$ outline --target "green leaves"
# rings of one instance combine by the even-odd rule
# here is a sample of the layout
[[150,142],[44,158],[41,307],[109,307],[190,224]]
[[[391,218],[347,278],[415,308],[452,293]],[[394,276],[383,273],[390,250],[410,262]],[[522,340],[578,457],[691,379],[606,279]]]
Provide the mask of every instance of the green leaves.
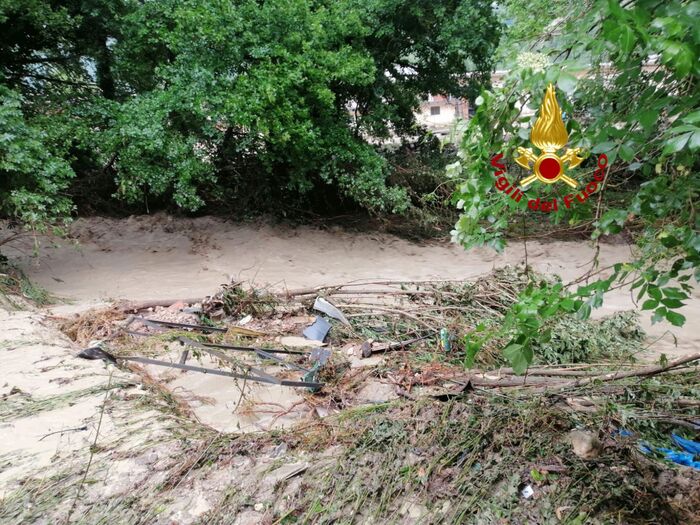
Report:
[[672,325],[680,327],[684,325],[686,319],[685,316],[679,313],[671,311],[666,311],[666,318]]
[[4,216],[12,217],[21,222],[28,228],[38,230],[46,230],[51,224],[62,224],[68,220],[73,207],[65,192],[75,175],[69,164],[63,157],[66,153],[59,145],[53,143],[42,129],[29,123],[21,108],[22,99],[19,94],[0,85],[0,177],[0,210]]
[[463,340],[465,354],[464,365],[467,368],[472,368],[476,357],[481,348],[485,342],[490,340],[494,337],[495,333],[493,330],[487,328],[484,323],[479,323],[472,332],[466,334]]
[[677,41],[666,40],[662,44],[663,54],[662,52],[663,61],[675,70],[676,76],[683,77],[689,74],[693,68],[694,63],[696,56],[692,49],[685,44]]
[[570,73],[566,72],[562,72],[559,76],[557,82],[557,86],[563,91],[568,94],[572,93],[575,89],[578,81],[576,77]]
[[617,145],[614,141],[606,141],[595,145],[591,150],[594,153],[608,153],[615,149]]
[[584,302],[581,306],[577,311],[576,314],[577,319],[581,320],[585,320],[589,319],[592,312],[592,305],[588,302]]
[[503,349],[503,354],[508,360],[516,374],[522,374],[526,371],[534,356],[532,349],[528,346],[512,343]]
[[674,136],[669,139],[665,141],[665,145],[663,151],[663,155],[668,155],[676,153],[680,151],[687,146],[693,134],[692,132],[688,132]]
[[659,8],[651,24],[650,37],[657,49],[661,51],[662,60],[665,65],[674,71],[676,78],[682,78],[692,74],[697,75],[700,71],[698,64],[698,40],[700,36],[697,30],[697,17],[699,13],[697,3],[691,2],[683,5],[668,4],[667,11]]
[[622,25],[619,29],[619,34],[617,42],[619,46],[622,53],[627,54],[631,53],[637,43],[637,39],[635,38],[634,31],[630,27],[626,25]]
[[647,300],[643,303],[642,308],[644,310],[652,310],[658,307],[659,303],[659,300],[655,299],[652,298]]
[[648,109],[643,109],[635,114],[633,118],[636,118],[640,124],[645,130],[650,131],[652,130],[659,117],[658,113],[656,111]]
[[597,237],[601,234],[607,235],[619,233],[624,226],[628,216],[628,211],[623,209],[618,209],[614,208],[609,210],[604,213],[596,225],[598,230],[597,232],[594,232],[593,236]]
[[620,145],[619,156],[620,159],[626,162],[630,162],[634,159],[635,155],[635,149],[628,143]]
[[674,154],[686,148],[690,151],[696,151],[700,146],[700,126],[697,125],[698,121],[697,111],[681,119],[681,124],[672,126],[666,134],[665,146],[663,152],[664,155]]
[[[477,76],[489,67],[488,51],[497,38],[491,5],[456,2],[444,6],[411,1],[397,10],[392,2],[311,2],[303,0],[260,2],[249,0],[216,3],[192,0],[183,4],[170,2],[144,3],[130,16],[126,37],[119,42],[119,55],[129,57],[128,71],[141,73],[141,68],[129,66],[142,60],[148,48],[162,49],[146,83],[152,90],[139,96],[155,98],[167,114],[157,140],[170,144],[186,142],[202,145],[209,155],[200,157],[200,168],[182,163],[176,154],[175,172],[188,168],[190,176],[171,175],[161,169],[170,161],[157,155],[129,156],[132,166],[119,173],[120,181],[131,191],[157,190],[159,194],[183,187],[180,195],[192,197],[195,190],[215,188],[236,198],[241,186],[256,194],[283,195],[290,200],[328,195],[330,202],[348,201],[373,212],[403,213],[411,204],[405,189],[390,184],[390,169],[381,150],[369,144],[390,137],[416,136],[413,112],[420,97],[429,92],[459,94],[474,92],[472,83],[458,81],[470,68]],[[248,144],[248,149],[236,147],[239,140]],[[428,23],[414,24],[415,15]]]
[[[504,48],[504,63],[514,64],[499,88],[486,93],[460,144],[461,176],[468,184],[459,186],[456,194],[463,211],[452,237],[467,247],[489,245],[518,231],[518,224],[538,222],[545,230],[552,225],[581,227],[593,224],[592,239],[627,231],[635,243],[633,260],[616,267],[610,276],[592,282],[574,292],[560,291],[560,300],[537,288],[522,296],[507,318],[508,355],[522,363],[521,350],[537,347],[538,330],[547,325],[550,315],[573,315],[582,320],[588,319],[614,284],[616,288],[632,285],[640,308],[650,313],[653,321],[680,326],[685,318],[679,313],[691,291],[691,280],[700,281],[700,241],[697,208],[700,192],[697,153],[700,148],[700,113],[697,83],[700,72],[700,32],[697,24],[700,8],[697,2],[625,3],[623,8],[618,0],[596,0],[585,15],[571,14],[565,9],[555,14],[562,22],[556,38],[544,31],[531,39],[543,57],[530,52],[525,62],[518,53],[528,42],[518,41]],[[583,147],[595,156],[605,153],[608,158],[608,178],[602,193],[580,206],[562,207],[546,215],[511,205],[494,190],[488,158],[503,152],[508,180],[516,181],[530,174],[513,163],[518,147],[532,147],[529,138],[535,117],[524,118],[519,103],[527,99],[529,109],[537,110],[548,82],[556,82],[569,136],[569,147]],[[505,6],[515,25],[530,23],[526,4],[511,2]],[[562,193],[535,183],[528,190],[528,198],[560,198]],[[578,173],[589,174],[596,164],[587,159]],[[508,34],[527,34],[524,28],[509,28]],[[551,66],[539,69],[532,64],[542,63],[551,59]],[[585,76],[572,74],[585,68]],[[554,4],[540,10],[557,9]]]
[[[214,2],[203,0],[136,2],[125,0],[57,3],[33,2],[28,5],[12,0],[0,7],[0,15],[14,26],[0,37],[0,82],[27,97],[21,104],[30,127],[50,135],[58,128],[67,132],[53,138],[55,159],[75,166],[79,183],[84,181],[93,201],[117,197],[129,203],[154,202],[195,211],[207,202],[253,214],[283,207],[306,209],[313,203],[326,214],[340,208],[362,208],[375,213],[404,213],[412,204],[404,178],[393,176],[388,153],[378,145],[389,139],[426,139],[427,133],[416,124],[415,110],[429,92],[473,99],[488,76],[500,26],[491,3],[462,0],[439,3],[383,1],[235,0]],[[42,190],[16,194],[25,209],[38,210]],[[71,208],[47,201],[42,205],[65,212]],[[20,164],[18,155],[9,161]]]
[[519,374],[524,373],[527,368],[534,358],[534,348],[551,341],[552,335],[550,328],[552,322],[564,316],[587,310],[586,319],[590,313],[590,303],[584,303],[565,291],[562,284],[558,282],[541,281],[532,283],[524,290],[506,314],[499,333],[502,336],[510,337],[510,342],[503,350],[504,357],[508,359],[515,372]]

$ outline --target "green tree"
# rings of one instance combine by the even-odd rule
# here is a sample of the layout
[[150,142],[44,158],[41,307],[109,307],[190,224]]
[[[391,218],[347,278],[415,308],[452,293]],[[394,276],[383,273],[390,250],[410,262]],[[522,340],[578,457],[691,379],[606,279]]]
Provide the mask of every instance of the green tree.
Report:
[[21,97],[4,86],[0,86],[0,146],[2,153],[0,157],[0,201],[2,213],[18,220],[30,229],[44,229],[48,223],[59,223],[69,216],[72,206],[71,201],[64,194],[74,174],[68,162],[55,151],[47,139],[47,134],[40,129],[27,123],[21,108]]
[[[593,173],[596,155],[606,154],[610,165],[603,189],[582,206],[562,207],[552,220],[574,226],[589,225],[592,239],[633,227],[638,256],[634,262],[615,265],[603,280],[598,267],[589,283],[574,290],[545,284],[530,287],[508,317],[505,330],[498,334],[511,337],[506,354],[515,362],[528,364],[540,337],[546,337],[546,323],[555,316],[575,313],[583,318],[603,302],[604,293],[612,287],[632,286],[643,309],[653,311],[653,322],[664,320],[682,326],[685,317],[677,311],[691,291],[691,280],[700,280],[700,224],[696,210],[700,188],[697,153],[700,143],[700,115],[698,86],[700,41],[697,19],[700,12],[700,1],[648,1],[624,2],[596,0],[585,10],[575,10],[557,22],[557,31],[546,25],[526,53],[510,56],[512,68],[501,89],[482,92],[476,117],[467,124],[460,148],[460,161],[449,167],[449,174],[459,180],[454,198],[463,212],[452,234],[463,246],[488,245],[502,250],[508,226],[528,212],[494,190],[490,157],[499,151],[511,160],[518,146],[526,146],[535,117],[522,117],[522,104],[538,109],[548,83],[557,84],[559,104],[568,116],[569,145],[590,150],[591,156],[579,169],[579,173]],[[561,198],[568,192],[556,184],[547,189],[536,188],[545,197]],[[514,183],[525,175],[511,162],[507,170]]]
[[112,58],[108,48],[109,42],[117,36],[117,20],[126,3],[95,0],[82,2],[48,2],[37,0],[22,2],[2,0],[0,4],[0,149],[0,214],[11,217],[33,229],[42,229],[51,224],[61,223],[69,217],[73,207],[68,191],[76,176],[76,170],[82,167],[80,151],[85,149],[82,139],[94,133],[94,121],[84,120],[87,110],[103,97],[114,97],[114,83],[111,71]]
[[[11,91],[26,128],[37,130],[48,154],[70,165],[75,178],[69,189],[73,194],[104,185],[108,193],[131,202],[155,199],[193,211],[208,202],[232,200],[251,206],[283,207],[312,197],[320,201],[350,202],[373,211],[403,212],[410,205],[405,189],[389,185],[390,166],[374,143],[392,136],[418,136],[423,133],[413,118],[421,97],[429,93],[448,93],[467,97],[475,95],[488,77],[492,54],[499,39],[499,26],[490,2],[459,0],[436,2],[384,0],[268,0],[164,0],[156,2],[88,0],[62,2],[1,0],[0,5],[0,82]],[[41,193],[36,173],[20,173]],[[19,179],[7,183],[5,194],[10,196]],[[17,209],[4,205],[5,215]],[[7,141],[17,140],[10,131]]]
[[[173,187],[177,204],[192,208],[202,203],[195,193],[207,181],[225,188],[250,187],[250,178],[268,185],[269,194],[281,202],[316,189],[337,193],[370,210],[404,211],[408,203],[404,189],[387,186],[387,162],[367,140],[418,133],[413,116],[420,97],[431,91],[470,95],[489,69],[489,59],[498,38],[498,27],[487,2],[444,2],[440,3],[344,0],[339,2],[273,1],[204,2],[196,1],[147,3],[128,16],[126,35],[116,47],[125,86],[143,86],[150,90],[119,109],[130,125],[148,121],[160,128],[145,136],[130,127],[115,126],[112,131],[121,138],[112,142],[120,161],[120,191],[134,199],[146,188],[160,190]],[[178,143],[176,154],[165,159],[151,151],[155,136],[162,137],[166,144]],[[255,148],[254,173],[238,168],[248,148]],[[199,165],[187,165],[184,159],[194,144],[201,145]],[[464,73],[474,69],[474,82],[463,83]],[[146,68],[142,56],[156,57]],[[173,162],[179,169],[163,173]],[[125,151],[134,151],[126,163]]]

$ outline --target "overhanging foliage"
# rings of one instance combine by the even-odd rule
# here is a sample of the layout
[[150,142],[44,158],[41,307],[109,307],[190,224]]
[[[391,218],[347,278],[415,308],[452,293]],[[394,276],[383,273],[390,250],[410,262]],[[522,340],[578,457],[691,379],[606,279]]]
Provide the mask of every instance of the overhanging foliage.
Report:
[[[631,228],[637,248],[635,261],[599,269],[596,260],[590,273],[568,287],[533,282],[507,316],[509,330],[516,330],[505,354],[523,371],[532,360],[533,346],[548,334],[542,328],[549,317],[575,314],[585,320],[611,289],[631,285],[643,310],[653,310],[653,322],[665,320],[679,327],[686,319],[678,310],[691,292],[691,279],[700,280],[700,222],[696,212],[700,183],[697,154],[700,144],[700,115],[698,86],[700,41],[697,19],[700,14],[700,2],[610,1],[596,0],[579,10],[565,2],[551,4],[560,16],[544,27],[525,53],[521,41],[513,48],[501,50],[512,66],[502,88],[481,93],[477,115],[465,125],[459,161],[450,166],[447,173],[459,181],[454,200],[463,211],[453,233],[454,239],[467,247],[487,244],[498,250],[504,248],[506,229],[532,212],[494,190],[491,156],[501,151],[510,160],[508,174],[514,184],[525,174],[513,162],[517,146],[526,146],[535,117],[521,116],[524,104],[538,109],[548,83],[557,83],[559,101],[565,114],[570,146],[586,148],[593,155],[577,170],[584,178],[594,172],[597,154],[607,154],[610,166],[604,187],[583,205],[562,208],[550,220],[574,226],[589,225],[593,240]],[[516,21],[512,33],[521,38],[526,32],[516,30],[518,24],[528,24],[529,12],[520,2],[508,2]],[[558,184],[536,187],[540,197],[562,199],[570,188]],[[468,339],[476,352],[484,337],[474,333]]]

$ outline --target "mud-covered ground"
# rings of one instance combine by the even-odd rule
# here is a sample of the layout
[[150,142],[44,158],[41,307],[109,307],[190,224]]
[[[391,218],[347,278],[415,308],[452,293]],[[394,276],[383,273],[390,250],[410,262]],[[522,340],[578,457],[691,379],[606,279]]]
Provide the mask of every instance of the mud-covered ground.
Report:
[[[700,478],[687,467],[674,466],[638,453],[638,438],[665,440],[672,430],[693,438],[692,413],[699,419],[697,368],[648,379],[633,378],[621,385],[562,390],[554,394],[478,389],[450,396],[437,378],[447,370],[427,344],[411,352],[384,353],[361,360],[355,341],[330,337],[338,373],[320,394],[263,384],[232,387],[230,379],[145,366],[134,368],[75,358],[91,333],[120,326],[126,316],[110,310],[85,314],[92,308],[105,308],[113,299],[198,301],[234,278],[276,290],[368,280],[473,279],[505,264],[528,263],[539,271],[573,279],[588,270],[595,248],[584,242],[537,242],[513,245],[502,255],[437,243],[418,245],[390,236],[233,224],[210,218],[186,220],[157,216],[125,220],[93,219],[77,221],[71,233],[79,243],[42,237],[39,257],[31,257],[31,243],[19,248],[13,260],[30,278],[68,301],[40,309],[26,303],[0,309],[0,362],[3,368],[0,421],[0,523],[597,523],[692,523],[700,509]],[[640,321],[648,335],[636,354],[642,361],[657,362],[662,353],[671,359],[697,352],[700,331],[694,322],[700,306],[697,294],[683,310],[689,321],[683,329]],[[263,340],[271,346],[298,343],[301,330],[313,320],[313,312],[303,308],[244,325],[267,332]],[[179,349],[164,341],[128,349],[121,340],[120,352],[150,352],[162,359],[176,360]],[[197,322],[178,303],[143,312],[153,318]],[[576,454],[568,436],[578,428],[597,438],[588,458]],[[628,245],[601,244],[600,266],[629,259]],[[597,317],[628,309],[634,304],[625,290],[614,293]],[[76,336],[75,320],[83,322],[84,333]],[[200,365],[215,366],[214,361],[199,357]],[[620,428],[630,429],[632,437],[621,437]]]
[[[141,300],[202,298],[233,278],[276,289],[334,284],[358,280],[398,279],[409,280],[442,279],[473,279],[505,264],[527,263],[544,274],[558,274],[566,282],[587,273],[595,257],[600,268],[628,260],[632,255],[630,246],[620,239],[602,243],[597,258],[595,246],[589,241],[529,241],[512,243],[501,255],[489,249],[465,250],[446,241],[417,244],[386,234],[352,233],[311,228],[232,223],[209,217],[184,219],[158,214],[124,219],[90,218],[77,220],[71,228],[72,240],[42,237],[36,239],[28,238],[15,251],[5,250],[31,279],[58,296],[71,299],[76,307],[117,299]],[[651,326],[650,315],[642,315],[640,322],[651,339],[659,339],[652,348],[656,354],[679,355],[700,347],[700,328],[691,320],[700,318],[700,291],[680,311],[690,320],[682,329],[662,323]],[[605,303],[594,315],[603,315],[634,308],[633,294],[621,288],[606,295]]]

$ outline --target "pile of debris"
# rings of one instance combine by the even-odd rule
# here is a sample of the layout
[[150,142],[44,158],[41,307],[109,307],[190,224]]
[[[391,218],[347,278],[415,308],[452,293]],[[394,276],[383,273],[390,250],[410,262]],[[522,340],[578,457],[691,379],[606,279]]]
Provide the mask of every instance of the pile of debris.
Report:
[[[635,316],[627,312],[596,321],[580,321],[562,317],[562,335],[543,347],[526,376],[518,376],[505,364],[495,342],[478,355],[477,368],[465,371],[462,336],[478,324],[497,323],[532,279],[544,279],[523,268],[504,267],[474,281],[363,281],[277,292],[255,288],[245,288],[241,282],[228,283],[210,297],[198,302],[160,302],[129,304],[83,316],[65,323],[62,329],[75,340],[87,346],[81,357],[163,366],[188,371],[220,375],[242,380],[305,388],[318,393],[325,387],[318,375],[331,359],[336,365],[394,351],[404,351],[387,372],[399,393],[410,393],[415,387],[440,385],[456,391],[471,387],[548,387],[567,388],[625,377],[647,376],[676,369],[696,359],[695,355],[657,366],[641,367],[633,359],[644,337]],[[135,340],[141,339],[152,346],[154,341],[171,351],[173,342],[181,347],[177,359],[164,360],[137,354],[144,347]],[[204,353],[228,370],[213,369],[187,363],[190,358]],[[249,358],[293,372],[297,377],[277,377],[251,362]],[[616,370],[609,374],[611,364]]]
[[638,363],[631,357],[644,349],[643,335],[633,315],[620,314],[599,320],[561,320],[561,336],[542,348],[526,375],[517,375],[502,361],[498,348],[480,353],[473,369],[465,368],[462,335],[479,323],[498,323],[534,276],[516,268],[506,268],[474,281],[366,281],[295,290],[273,291],[230,283],[207,299],[118,305],[64,321],[63,330],[82,347],[81,356],[131,370],[175,415],[182,433],[183,460],[176,464],[174,479],[221,474],[234,462],[257,461],[260,450],[289,456],[275,494],[257,494],[258,482],[231,482],[238,497],[223,496],[217,508],[201,520],[224,523],[231,516],[255,515],[255,522],[329,523],[358,515],[357,521],[423,523],[480,521],[545,522],[643,522],[650,512],[661,521],[690,523],[700,507],[697,433],[700,427],[697,375],[700,353],[654,363]]
[[[579,321],[563,318],[562,336],[550,342],[524,377],[516,374],[494,350],[479,354],[478,368],[465,369],[461,336],[479,323],[498,322],[533,277],[531,272],[508,266],[472,282],[450,281],[368,281],[277,292],[245,287],[239,281],[224,286],[212,296],[196,302],[122,304],[114,308],[84,315],[64,324],[63,330],[85,347],[79,356],[127,366],[159,367],[228,378],[244,397],[254,384],[298,389],[297,395],[284,397],[291,405],[276,400],[278,415],[287,413],[291,406],[306,406],[320,418],[358,404],[383,402],[401,397],[413,400],[425,395],[448,397],[483,388],[528,388],[543,392],[557,392],[573,409],[596,410],[605,405],[605,397],[580,394],[594,385],[616,384],[625,379],[681,372],[700,359],[700,353],[653,365],[639,365],[632,356],[640,351],[643,335],[633,314],[618,314],[602,320]],[[674,418],[694,426],[691,413]],[[567,340],[566,334],[585,335]]]

